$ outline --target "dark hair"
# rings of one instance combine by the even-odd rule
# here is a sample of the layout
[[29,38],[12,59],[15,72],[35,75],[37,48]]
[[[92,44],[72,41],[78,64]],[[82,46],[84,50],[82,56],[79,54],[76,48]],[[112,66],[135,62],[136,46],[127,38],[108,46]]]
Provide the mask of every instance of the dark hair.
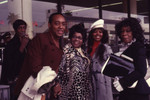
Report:
[[[87,37],[86,33],[86,29],[84,28],[84,24],[82,23],[78,24],[76,24],[72,26],[69,30],[69,37],[70,41],[71,39],[75,33],[76,32],[81,33],[81,34],[83,38],[83,44],[85,47],[86,35]],[[82,45],[82,47],[83,47],[83,46]]]
[[[105,50],[103,50],[105,49],[103,44],[108,43],[108,34],[107,30],[106,30],[103,28],[97,28],[93,29],[89,32],[88,41],[88,47],[87,51],[89,55],[92,51],[92,47],[94,43],[94,41],[93,34],[96,29],[99,29],[102,31],[103,35],[102,39],[101,40],[101,51],[100,49],[101,53],[99,54],[101,58],[102,56],[103,58],[103,54]],[[102,48],[103,48],[103,49],[102,49]]]
[[64,15],[60,13],[56,12],[58,13],[54,13],[50,15],[49,19],[49,23],[52,23],[53,17],[56,15],[62,15],[64,18]]
[[13,23],[13,27],[16,32],[17,30],[20,25],[24,25],[27,26],[26,22],[24,20],[18,19]]
[[134,18],[127,18],[122,21],[116,24],[115,27],[116,33],[119,37],[121,40],[121,31],[122,27],[127,27],[128,25],[131,29],[133,37],[134,38],[138,41],[142,42],[143,43],[144,43],[144,39],[145,39],[143,35],[144,30],[142,28],[140,24],[140,21],[138,19]]

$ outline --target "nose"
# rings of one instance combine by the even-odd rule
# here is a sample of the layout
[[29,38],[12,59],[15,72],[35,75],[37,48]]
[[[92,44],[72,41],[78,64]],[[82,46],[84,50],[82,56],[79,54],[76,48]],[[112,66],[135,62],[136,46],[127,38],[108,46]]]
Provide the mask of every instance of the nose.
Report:
[[63,24],[61,22],[59,25],[59,28],[63,28]]
[[121,33],[122,35],[126,35],[127,33],[127,31],[122,31]]
[[27,30],[24,28],[22,28],[21,31],[24,32]]

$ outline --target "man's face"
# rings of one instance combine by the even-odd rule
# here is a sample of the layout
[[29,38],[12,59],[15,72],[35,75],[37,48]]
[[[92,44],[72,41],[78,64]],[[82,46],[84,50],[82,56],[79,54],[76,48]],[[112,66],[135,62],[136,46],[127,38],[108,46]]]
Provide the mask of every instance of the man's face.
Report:
[[66,29],[66,22],[65,18],[61,15],[58,14],[58,15],[53,16],[52,23],[49,23],[49,25],[50,31],[51,31],[53,36],[55,37],[59,37],[63,36],[64,33]]
[[17,34],[21,37],[25,35],[26,33],[26,26],[24,25],[20,25],[17,29]]

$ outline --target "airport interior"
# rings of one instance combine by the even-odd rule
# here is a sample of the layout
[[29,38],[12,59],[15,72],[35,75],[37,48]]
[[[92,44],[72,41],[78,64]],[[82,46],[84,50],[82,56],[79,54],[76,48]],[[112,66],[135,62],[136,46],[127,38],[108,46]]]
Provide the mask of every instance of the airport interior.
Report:
[[[115,34],[115,24],[124,19],[125,18],[133,17],[138,19],[139,20],[141,25],[144,30],[145,44],[147,46],[147,50],[149,59],[150,59],[150,5],[150,0],[0,0],[0,66],[0,71],[1,73],[1,69],[3,60],[3,52],[8,41],[13,37],[15,33],[12,27],[12,23],[17,19],[22,19],[26,21],[28,26],[27,28],[27,32],[31,40],[35,35],[36,37],[36,34],[46,32],[48,29],[48,21],[49,15],[50,15],[55,12],[63,13],[67,21],[67,27],[68,29],[75,24],[82,23],[84,23],[86,29],[88,30],[93,22],[94,22],[99,19],[104,19],[104,26],[106,30],[107,28],[109,35],[109,44],[115,52],[118,47],[119,39]],[[0,97],[1,98],[2,95],[6,95],[8,96],[4,99],[0,99],[3,100],[9,100],[10,96],[9,95],[9,90],[7,86],[1,87],[0,85]],[[67,42],[68,36],[68,32],[67,30],[63,37]],[[1,88],[6,88],[6,91],[1,92]],[[7,38],[8,40],[5,39]]]

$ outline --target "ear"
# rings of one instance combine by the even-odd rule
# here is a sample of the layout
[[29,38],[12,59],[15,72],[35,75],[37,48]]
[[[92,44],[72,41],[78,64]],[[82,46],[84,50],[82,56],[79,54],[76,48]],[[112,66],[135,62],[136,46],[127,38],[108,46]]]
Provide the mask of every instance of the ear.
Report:
[[49,22],[48,25],[49,29],[51,26],[51,24]]

